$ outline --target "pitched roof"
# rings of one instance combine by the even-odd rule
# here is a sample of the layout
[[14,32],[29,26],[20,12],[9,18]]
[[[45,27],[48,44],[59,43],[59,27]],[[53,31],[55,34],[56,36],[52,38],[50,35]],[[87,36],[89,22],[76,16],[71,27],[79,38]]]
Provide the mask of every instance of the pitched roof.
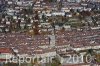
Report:
[[12,50],[9,48],[0,48],[0,53],[12,53]]

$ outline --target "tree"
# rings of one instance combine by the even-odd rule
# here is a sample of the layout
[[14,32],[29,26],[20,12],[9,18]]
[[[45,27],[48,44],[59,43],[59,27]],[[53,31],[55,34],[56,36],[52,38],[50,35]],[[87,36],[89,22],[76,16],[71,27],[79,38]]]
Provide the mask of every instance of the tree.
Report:
[[60,60],[56,57],[52,59],[52,61],[51,66],[60,66],[61,65]]
[[46,15],[43,14],[42,17],[43,21],[46,22]]

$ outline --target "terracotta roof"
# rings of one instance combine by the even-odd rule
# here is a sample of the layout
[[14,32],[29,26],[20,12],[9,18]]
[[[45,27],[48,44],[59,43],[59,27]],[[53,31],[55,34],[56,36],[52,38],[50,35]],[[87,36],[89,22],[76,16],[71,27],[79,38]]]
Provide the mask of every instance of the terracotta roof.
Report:
[[0,48],[0,53],[12,53],[12,50],[9,48]]
[[6,59],[0,59],[0,62],[6,61]]

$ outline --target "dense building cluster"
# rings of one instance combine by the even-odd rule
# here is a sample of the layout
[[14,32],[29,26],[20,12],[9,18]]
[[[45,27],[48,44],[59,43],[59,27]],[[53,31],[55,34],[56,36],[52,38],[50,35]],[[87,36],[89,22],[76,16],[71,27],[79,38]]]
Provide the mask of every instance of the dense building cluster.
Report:
[[[51,64],[56,64],[55,66],[60,66],[58,65],[65,66],[77,66],[85,65],[90,66],[88,65],[94,64],[99,65],[100,61],[100,1],[98,0],[32,0],[34,1],[30,0],[0,0],[0,62],[5,62],[5,55],[10,55],[11,57],[7,59],[11,59],[14,55],[14,57],[21,56],[26,58],[29,57],[33,58],[33,62],[30,62],[34,65],[40,66],[39,65],[43,66],[47,66],[49,62],[49,66],[54,66],[54,65]],[[66,62],[70,57],[68,57],[68,55],[72,56],[76,55],[81,56],[79,55],[83,55],[86,57],[87,54],[89,54],[94,57],[92,59],[90,63],[86,63],[84,59],[82,63],[81,61],[74,63],[72,59],[74,58],[71,58],[70,63]],[[95,61],[95,63],[91,62]]]

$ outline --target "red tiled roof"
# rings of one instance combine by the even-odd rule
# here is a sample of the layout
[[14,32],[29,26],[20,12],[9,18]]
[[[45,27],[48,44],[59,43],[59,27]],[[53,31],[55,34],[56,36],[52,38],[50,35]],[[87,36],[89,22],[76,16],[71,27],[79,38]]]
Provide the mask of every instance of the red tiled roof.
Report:
[[0,62],[6,61],[6,59],[0,59]]
[[0,48],[0,53],[12,53],[12,50],[9,48]]

